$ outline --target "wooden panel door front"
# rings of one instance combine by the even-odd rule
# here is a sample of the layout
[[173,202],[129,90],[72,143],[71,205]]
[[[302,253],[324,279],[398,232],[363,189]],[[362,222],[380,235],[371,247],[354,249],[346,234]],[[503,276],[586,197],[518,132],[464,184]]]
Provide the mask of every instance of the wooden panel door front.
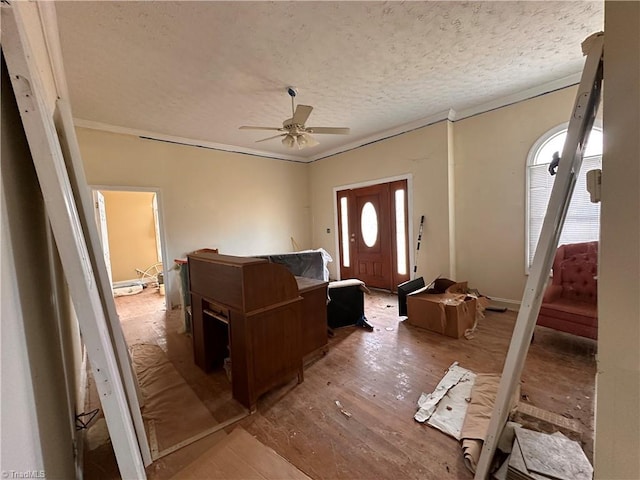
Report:
[[[379,288],[390,289],[391,281],[391,257],[389,219],[389,189],[387,184],[382,184],[340,192],[339,195],[347,198],[346,203],[349,212],[348,219],[348,229],[343,228],[341,234],[346,233],[348,238],[350,259],[347,267],[343,264],[341,268],[341,278],[357,278],[363,281],[369,286]],[[345,203],[343,199],[342,204],[344,209]]]
[[407,205],[406,201],[407,185],[406,179],[393,182],[374,185],[355,189],[337,191],[340,256],[340,275],[342,279],[357,278],[363,281],[370,287],[395,291],[400,282],[408,280],[408,268]]
[[389,193],[388,184],[383,184],[364,188],[353,191],[355,203],[354,220],[351,231],[351,236],[355,239],[354,262],[358,278],[371,287],[384,288],[388,289],[391,282],[391,260],[389,218]]

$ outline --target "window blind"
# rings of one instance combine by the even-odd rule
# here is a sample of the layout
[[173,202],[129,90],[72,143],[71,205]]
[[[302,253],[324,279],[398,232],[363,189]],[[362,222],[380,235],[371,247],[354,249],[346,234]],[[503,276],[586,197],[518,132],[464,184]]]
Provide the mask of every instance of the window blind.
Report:
[[[588,157],[583,159],[582,165],[571,200],[559,242],[559,245],[565,244],[599,240],[600,212],[600,203],[590,203],[590,197],[586,187],[586,172],[593,169],[601,168],[601,155]],[[529,165],[529,182],[528,186],[529,198],[529,239],[528,266],[531,266],[541,231],[555,177],[548,173],[548,164]]]

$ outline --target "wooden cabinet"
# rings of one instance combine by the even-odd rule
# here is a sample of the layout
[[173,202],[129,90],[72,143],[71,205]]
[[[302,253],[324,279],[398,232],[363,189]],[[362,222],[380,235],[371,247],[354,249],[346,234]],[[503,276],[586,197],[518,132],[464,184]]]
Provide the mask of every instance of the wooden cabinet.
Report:
[[303,348],[301,324],[303,300],[299,293],[296,279],[284,266],[270,263],[265,259],[220,255],[212,253],[200,253],[188,255],[193,321],[193,340],[195,363],[205,371],[222,366],[225,357],[231,356],[232,388],[234,398],[251,410],[255,410],[258,397],[273,387],[286,381],[297,374],[299,383],[303,381],[302,357]]
[[303,357],[307,358],[322,349],[327,347],[328,339],[327,311],[328,289],[328,282],[304,277],[295,277],[298,285],[299,292],[303,299],[302,306],[301,333],[302,351]]

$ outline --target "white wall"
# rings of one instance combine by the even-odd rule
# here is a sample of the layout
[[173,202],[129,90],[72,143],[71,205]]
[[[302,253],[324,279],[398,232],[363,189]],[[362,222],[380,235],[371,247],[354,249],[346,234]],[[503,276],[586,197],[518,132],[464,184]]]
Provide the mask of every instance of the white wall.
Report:
[[[409,193],[409,200],[413,199],[410,210],[413,231],[417,232],[421,215],[425,215],[425,223],[420,252],[417,274],[431,280],[439,275],[450,277],[448,170],[447,135],[447,122],[445,121],[315,162],[310,165],[313,246],[325,248],[335,260],[329,265],[332,278],[337,278],[338,256],[336,249],[336,232],[334,226],[334,207],[333,188],[405,175],[411,175],[413,188]],[[410,259],[414,259],[414,253],[410,251]],[[326,233],[327,228],[331,228],[331,233]]]
[[[79,128],[77,134],[88,183],[92,185],[110,186],[153,187],[160,189],[167,255],[170,262],[200,248],[218,248],[221,253],[233,255],[251,255],[289,252],[293,250],[291,238],[303,249],[311,247],[307,164],[269,159],[253,156],[142,139],[132,136]],[[176,273],[168,281],[177,286]],[[178,302],[175,287],[171,302]]]
[[599,307],[598,357],[595,447],[596,479],[640,479],[640,176],[640,2],[605,2],[604,96],[604,137],[599,285],[598,297]]

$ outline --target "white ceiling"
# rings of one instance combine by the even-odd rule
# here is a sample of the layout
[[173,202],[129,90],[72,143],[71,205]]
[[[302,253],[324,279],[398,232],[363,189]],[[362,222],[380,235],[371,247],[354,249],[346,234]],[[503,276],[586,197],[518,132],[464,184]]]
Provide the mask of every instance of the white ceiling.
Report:
[[[64,61],[74,115],[79,125],[129,132],[151,137],[287,159],[309,161],[446,118],[454,120],[578,82],[583,63],[580,44],[588,35],[603,29],[603,3],[587,1],[445,2],[427,1],[390,2],[310,1],[288,2],[213,2],[158,1],[138,2],[57,2],[56,6]],[[298,87],[297,103],[315,106],[306,126],[351,127],[349,136],[315,135],[321,145],[301,150],[286,149],[278,139],[254,143],[277,132],[238,130],[239,125],[278,126],[291,115],[291,103],[285,89],[289,84]]]

